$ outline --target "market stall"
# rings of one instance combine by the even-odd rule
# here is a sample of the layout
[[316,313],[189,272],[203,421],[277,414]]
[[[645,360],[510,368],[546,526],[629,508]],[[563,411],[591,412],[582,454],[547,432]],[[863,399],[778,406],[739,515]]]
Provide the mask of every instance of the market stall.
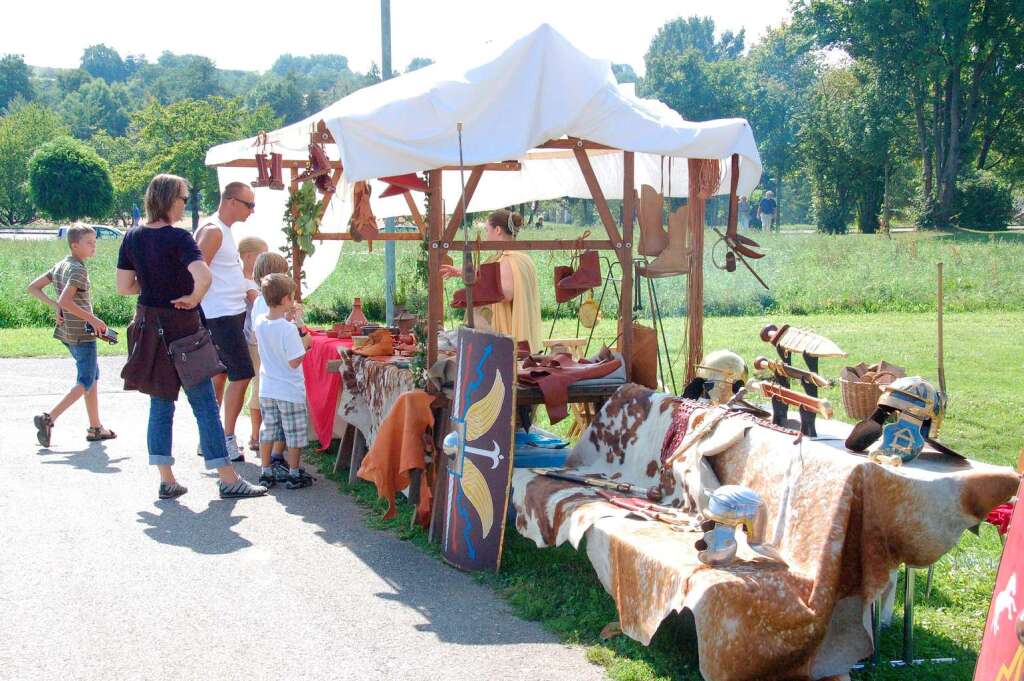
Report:
[[[696,615],[702,671],[708,679],[819,678],[841,674],[871,651],[870,608],[898,565],[929,565],[1016,487],[1017,475],[950,455],[929,440],[900,466],[892,461],[892,432],[886,431],[883,457],[842,447],[848,431],[832,423],[816,428],[814,413],[831,414],[817,397],[817,357],[836,356],[826,339],[785,325],[764,334],[781,358],[761,363],[776,373],[774,381],[749,384],[773,400],[773,414],[730,404],[740,376],[710,380],[703,346],[704,201],[717,193],[730,195],[726,269],[760,256],[736,229],[736,198],[756,187],[762,171],[752,132],[741,119],[694,123],[616,83],[608,62],[588,58],[547,25],[509,43],[488,45],[460,62],[434,65],[354,93],[299,124],[211,149],[206,162],[217,167],[222,182],[258,177],[257,203],[281,206],[315,180],[316,220],[294,211],[302,239],[292,240],[294,274],[309,292],[335,266],[338,250],[306,248],[313,242],[336,245],[353,238],[418,242],[428,251],[425,365],[450,355],[458,371],[440,368],[433,393],[411,390],[415,374],[392,352],[388,331],[360,325],[361,342],[388,348],[379,354],[339,343],[324,350],[306,376],[322,377],[329,360],[338,370],[313,407],[329,416],[333,410],[364,437],[371,450],[366,462],[349,463],[389,498],[410,484],[421,518],[442,516],[445,559],[468,569],[498,569],[510,476],[517,530],[545,547],[587,538],[588,557],[617,605],[623,632],[646,644],[667,614],[687,607]],[[449,252],[580,250],[608,253],[621,270],[619,355],[605,351],[591,363],[565,353],[519,358],[508,336],[461,329],[450,353],[438,347],[446,300],[441,271]],[[687,277],[686,379],[697,391],[684,400],[629,384],[636,352],[632,308],[636,257],[653,255],[652,233],[680,262],[666,272]],[[560,196],[592,198],[605,233],[594,239],[472,242],[458,234],[467,213]],[[560,472],[512,469],[517,452],[514,408],[540,404],[558,418],[573,399],[589,400],[601,408]],[[378,233],[371,219],[411,214],[417,233]],[[713,520],[715,502],[755,513],[730,525]],[[687,206],[668,211],[669,232],[661,233],[664,198],[687,197]],[[907,413],[895,437],[921,436],[921,424]],[[860,431],[881,427],[892,411],[880,411]],[[634,223],[651,224],[658,226],[635,240]],[[604,385],[612,373],[592,368],[600,362],[623,373]],[[800,423],[786,420],[787,407],[799,406]],[[280,213],[263,218],[276,234]],[[613,215],[610,199],[622,199],[621,215]],[[806,395],[789,390],[790,380],[800,381]],[[807,370],[792,367],[793,356],[803,356]],[[420,472],[435,484],[415,487]],[[355,337],[355,325],[335,331]]]

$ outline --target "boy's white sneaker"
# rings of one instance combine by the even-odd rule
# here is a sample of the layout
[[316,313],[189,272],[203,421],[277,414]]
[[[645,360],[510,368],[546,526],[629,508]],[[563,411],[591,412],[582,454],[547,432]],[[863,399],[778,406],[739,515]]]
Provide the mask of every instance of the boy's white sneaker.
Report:
[[225,436],[225,443],[228,457],[231,462],[240,462],[244,461],[244,453],[239,448],[237,444],[236,437],[233,435]]

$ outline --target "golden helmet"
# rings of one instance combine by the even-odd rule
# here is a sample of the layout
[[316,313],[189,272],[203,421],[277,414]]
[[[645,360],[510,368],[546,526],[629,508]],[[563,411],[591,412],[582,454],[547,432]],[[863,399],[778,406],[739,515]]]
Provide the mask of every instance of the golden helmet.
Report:
[[943,421],[946,405],[946,398],[930,382],[919,376],[902,377],[885,386],[878,400],[878,406],[886,406],[908,414],[930,425],[927,431],[929,437],[936,438]]
[[746,382],[748,378],[748,368],[742,357],[730,350],[716,350],[706,355],[696,369],[696,376],[712,382],[724,382],[732,384],[738,381]]

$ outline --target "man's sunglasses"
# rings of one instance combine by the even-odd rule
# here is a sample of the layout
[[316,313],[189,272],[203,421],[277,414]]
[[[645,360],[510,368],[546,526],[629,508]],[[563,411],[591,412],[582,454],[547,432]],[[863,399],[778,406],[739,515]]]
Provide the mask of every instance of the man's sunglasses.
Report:
[[252,211],[254,211],[256,205],[254,201],[252,202],[243,200],[235,197],[230,197],[234,200],[239,202],[246,206]]

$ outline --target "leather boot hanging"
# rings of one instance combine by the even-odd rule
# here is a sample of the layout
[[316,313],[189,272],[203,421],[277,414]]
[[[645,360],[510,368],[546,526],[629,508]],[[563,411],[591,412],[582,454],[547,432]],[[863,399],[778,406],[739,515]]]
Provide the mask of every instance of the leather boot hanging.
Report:
[[[505,298],[501,286],[500,263],[496,262],[480,264],[476,272],[477,279],[473,287],[473,308],[500,302]],[[455,291],[451,307],[462,309],[466,308],[466,288]]]
[[274,152],[270,154],[270,169],[269,188],[273,190],[282,190],[286,187],[283,181],[282,166],[282,154]]
[[659,255],[669,243],[669,237],[663,226],[663,197],[651,185],[642,185],[640,197],[638,220],[640,230],[639,253],[645,256],[654,257]]
[[258,175],[257,180],[250,183],[252,187],[266,187],[271,184],[271,180],[269,172],[269,168],[267,155],[264,153],[259,153],[255,157]]
[[556,288],[568,289],[577,291],[577,296],[585,291],[599,286],[602,282],[599,255],[597,251],[589,250],[580,254],[578,267],[575,272],[559,281]]
[[668,244],[649,266],[640,268],[640,273],[644,276],[652,278],[671,276],[685,273],[689,270],[690,252],[688,244],[688,206],[683,206],[669,215]]
[[370,205],[371,188],[367,182],[359,181],[354,184],[353,191],[353,213],[349,223],[352,239],[358,242],[364,239],[372,240],[378,236],[379,232],[377,228],[376,220]]

